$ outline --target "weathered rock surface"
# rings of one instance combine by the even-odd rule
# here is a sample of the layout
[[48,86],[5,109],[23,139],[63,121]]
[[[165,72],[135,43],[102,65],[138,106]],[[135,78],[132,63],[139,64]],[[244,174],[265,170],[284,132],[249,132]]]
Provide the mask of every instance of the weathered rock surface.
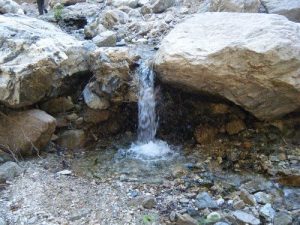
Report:
[[255,217],[251,214],[238,210],[234,212],[233,211],[233,216],[237,219],[240,224],[244,224],[257,225],[261,224],[259,219]]
[[35,110],[30,110],[21,112],[17,112],[11,113],[7,115],[2,114],[0,118],[0,143],[6,148],[15,153],[27,154],[31,154],[42,148],[46,146],[55,130],[56,122],[54,118],[43,111],[34,109]]
[[73,37],[63,32],[52,24],[39,20],[25,16],[9,15],[0,16],[0,45],[2,46],[0,52],[0,102],[10,107],[17,108],[34,104],[43,98],[51,92],[52,88],[57,88],[62,85],[63,78],[81,72],[88,70],[87,55],[83,42],[78,41]]
[[263,4],[266,8],[268,13],[284,15],[285,16],[291,21],[300,22],[300,1],[298,0],[261,0]]
[[200,12],[236,12],[251,13],[255,13],[259,12],[260,5],[260,1],[258,0],[207,0],[202,3],[201,9],[200,7]]
[[161,13],[165,11],[167,9],[175,4],[175,1],[173,0],[157,0],[152,2],[154,3],[151,6],[152,11],[155,13]]
[[289,21],[285,18],[277,15],[259,14],[215,13],[203,13],[195,16],[176,26],[163,41],[155,59],[155,70],[162,81],[190,90],[208,93],[226,98],[250,112],[260,119],[274,119],[300,108],[300,25]]
[[3,182],[5,182],[7,180],[11,180],[15,177],[21,174],[22,170],[20,166],[17,163],[13,162],[6,162],[0,166],[0,183]]
[[115,32],[111,31],[107,31],[100,33],[100,34],[93,38],[93,42],[99,47],[112,47],[116,45],[117,38]]
[[11,0],[1,0],[0,3],[0,14],[4,14],[8,13],[24,15],[24,11],[23,10],[19,4]]

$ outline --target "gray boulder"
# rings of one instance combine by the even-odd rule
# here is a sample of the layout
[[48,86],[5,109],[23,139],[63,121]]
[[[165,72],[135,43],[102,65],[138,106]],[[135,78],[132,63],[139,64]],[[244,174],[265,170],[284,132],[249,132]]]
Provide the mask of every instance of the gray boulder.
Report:
[[189,91],[209,93],[216,96],[220,96],[231,101],[240,106],[262,120],[272,120],[299,109],[300,105],[300,24],[294,23],[279,15],[241,13],[206,13],[198,14],[177,25],[164,39],[154,61],[155,70],[162,81],[182,88]]
[[7,180],[11,180],[22,173],[22,169],[17,163],[13,162],[7,162],[1,165],[0,166],[0,183],[2,183],[6,181]]

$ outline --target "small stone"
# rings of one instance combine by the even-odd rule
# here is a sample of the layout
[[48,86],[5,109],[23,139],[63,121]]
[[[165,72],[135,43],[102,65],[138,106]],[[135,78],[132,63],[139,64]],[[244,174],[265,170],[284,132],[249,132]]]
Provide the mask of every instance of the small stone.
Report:
[[242,131],[246,129],[246,127],[245,123],[241,120],[234,120],[226,124],[226,130],[229,135],[232,135],[237,134]]
[[233,212],[233,215],[240,223],[245,224],[254,225],[258,225],[260,224],[260,220],[252,215],[248,213],[238,210]]
[[161,13],[163,12],[170,7],[174,5],[175,1],[173,0],[156,0],[151,6],[153,12],[156,13]]
[[117,38],[115,32],[111,31],[106,31],[101,33],[92,39],[95,44],[99,47],[114,47],[116,44]]
[[17,163],[13,162],[10,161],[5,163],[0,166],[0,183],[5,182],[7,180],[11,180],[16,177],[20,175],[22,173],[22,169]]
[[233,206],[234,209],[243,209],[245,206],[245,202],[242,200],[237,200],[239,201],[234,201]]
[[142,203],[142,206],[146,209],[151,209],[155,207],[156,205],[156,201],[154,197],[152,196],[148,196],[146,197],[145,197]]
[[222,219],[220,218],[222,218],[220,214],[216,212],[214,212],[210,213],[207,217],[207,222],[212,223],[216,222],[220,220]]
[[213,103],[211,104],[210,105],[210,109],[213,115],[214,114],[225,114],[230,112],[228,105],[222,104]]
[[110,105],[109,101],[106,98],[98,96],[98,95],[91,91],[91,85],[92,87],[94,83],[93,83],[86,85],[85,89],[84,87],[83,95],[85,103],[92,109],[99,110],[107,109]]
[[68,170],[63,170],[56,173],[59,175],[71,175],[72,173],[72,171]]
[[203,192],[199,194],[198,194],[196,198],[195,204],[197,208],[202,209],[209,208],[213,209],[218,208],[218,205],[216,203],[207,192]]
[[176,225],[198,225],[198,221],[191,217],[190,215],[186,214],[180,215],[182,214],[177,214],[177,218],[178,218],[176,222]]
[[108,110],[95,110],[88,108],[87,109],[84,113],[84,117],[83,118],[85,122],[97,124],[97,123],[101,123],[101,122],[109,120],[108,119],[110,114]]
[[175,222],[176,218],[176,212],[174,211],[173,210],[170,214],[169,218],[171,222]]
[[180,203],[187,204],[189,203],[189,199],[185,198],[183,198],[179,200]]
[[268,181],[261,179],[257,179],[250,181],[246,183],[241,186],[241,189],[245,189],[246,190],[250,193],[252,194],[260,191],[264,191],[268,190],[272,187],[272,183]]
[[268,194],[264,192],[258,192],[254,194],[254,196],[257,202],[261,204],[265,204],[270,203],[272,199],[271,195]]
[[265,220],[269,222],[273,221],[273,219],[275,215],[275,210],[272,208],[271,204],[268,203],[262,207],[259,212],[262,217],[266,219]]
[[250,194],[247,190],[243,189],[241,189],[240,193],[240,197],[245,203],[249,205],[254,206],[256,205],[256,200],[254,196]]
[[293,220],[293,219],[290,215],[285,212],[279,212],[275,214],[274,221],[274,225],[291,225]]

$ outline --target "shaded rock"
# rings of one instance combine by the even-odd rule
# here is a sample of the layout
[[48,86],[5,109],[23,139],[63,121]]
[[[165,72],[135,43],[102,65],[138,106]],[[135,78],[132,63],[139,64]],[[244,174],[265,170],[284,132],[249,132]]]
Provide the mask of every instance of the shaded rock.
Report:
[[215,103],[211,103],[213,104],[210,104],[210,109],[212,114],[225,114],[230,112],[229,106],[224,104],[218,103],[220,104]]
[[205,144],[212,143],[215,139],[215,137],[217,133],[217,129],[213,127],[206,125],[199,125],[201,126],[197,126],[194,132],[194,136],[197,142],[201,144]]
[[99,47],[112,47],[116,45],[116,42],[117,40],[115,32],[111,31],[106,31],[104,32],[103,32],[93,38],[93,42]]
[[300,22],[300,1],[296,0],[261,0],[261,1],[266,8],[268,13],[277,14],[279,14],[287,17],[289,20],[297,22]]
[[[282,16],[263,14],[213,13],[201,13],[179,24],[165,37],[155,58],[154,67],[159,77],[162,81],[182,88],[186,90],[208,93],[226,98],[250,112],[260,119],[273,119],[281,116],[300,108],[300,90],[299,79],[295,79],[299,75],[300,55],[300,33],[299,24],[291,22]],[[287,30],[283,34],[282,29]]]
[[129,53],[129,49],[125,47],[118,48],[109,48],[99,49],[93,52],[91,59],[94,63],[92,64],[91,69],[97,80],[98,85],[95,89],[95,93],[102,96],[109,96],[109,100],[112,102],[135,101],[137,100],[137,85],[138,83],[135,77],[132,73],[132,70],[138,58],[136,55]]
[[85,88],[84,87],[83,95],[85,103],[92,109],[100,110],[107,109],[110,105],[109,101],[104,97],[98,95],[91,90],[91,87],[96,83],[89,83],[91,84],[87,84]]
[[144,198],[142,204],[142,206],[146,209],[151,209],[155,207],[156,206],[156,202],[155,198],[151,196],[148,196]]
[[238,210],[233,212],[233,216],[238,220],[239,224],[246,225],[246,224],[253,225],[257,225],[261,224],[259,219],[248,213]]
[[246,126],[244,122],[242,121],[244,120],[234,120],[226,124],[225,128],[228,134],[233,135],[233,134],[237,134],[242,131],[246,129]]
[[218,206],[216,203],[207,192],[203,192],[197,195],[195,203],[196,207],[200,209],[210,208],[214,209],[219,207]]
[[180,215],[182,214],[177,214],[177,218],[176,225],[198,225],[198,221],[191,217],[190,215],[186,214]]
[[26,111],[18,112],[13,112],[7,115],[2,114],[0,117],[0,143],[6,148],[15,153],[20,153],[26,155],[34,153],[40,149],[44,148],[46,146],[55,130],[56,124],[56,119],[41,110],[34,109]]
[[88,108],[84,113],[84,121],[89,123],[93,123],[95,124],[100,123],[104,121],[108,120],[110,113],[108,110],[93,110]]
[[7,162],[1,165],[0,166],[0,183],[2,183],[6,181],[7,180],[11,180],[22,173],[22,169],[17,163],[13,162]]
[[[4,163],[8,161],[12,161],[13,159],[13,157],[8,153],[1,150],[0,149],[0,164]],[[1,145],[0,148],[1,149]]]
[[252,206],[256,205],[256,200],[254,196],[249,193],[249,192],[244,189],[242,189],[240,193],[240,198],[247,204]]
[[86,136],[84,131],[82,130],[66,130],[68,131],[64,131],[61,135],[60,133],[58,140],[57,138],[56,143],[62,147],[69,149],[73,149],[83,147],[85,143],[86,139]]
[[242,0],[207,0],[203,2],[201,7],[200,8],[200,12],[233,12],[252,13],[258,13],[260,8],[260,1],[258,0],[246,0],[248,1]]
[[285,212],[279,212],[275,214],[274,221],[274,225],[291,225],[293,221],[292,217],[287,213]]
[[98,15],[101,10],[101,4],[89,3],[85,2],[81,2],[71,6],[65,7],[62,10],[61,16],[63,21],[65,25],[69,26],[71,29],[69,30],[76,29],[81,29],[85,27],[90,19]]
[[259,213],[266,221],[271,222],[273,221],[275,215],[275,211],[272,207],[271,204],[268,203],[262,207],[261,208],[259,211]]
[[66,112],[74,108],[75,106],[73,103],[71,98],[65,97],[57,97],[59,98],[52,99],[48,101],[41,104],[41,109],[42,109],[47,112],[51,114],[62,113],[62,112]]
[[161,13],[165,11],[167,9],[171,7],[175,4],[175,0],[155,0],[151,6],[152,11],[155,13]]
[[11,0],[1,0],[0,3],[0,14],[4,14],[8,13],[24,15],[24,11],[23,10],[19,4]]
[[0,85],[0,102],[10,107],[17,108],[34,104],[62,86],[64,77],[71,76],[80,72],[87,71],[89,66],[87,61],[88,53],[85,48],[84,43],[65,33],[52,24],[30,17],[5,14],[4,16],[0,15],[0,41],[1,45],[0,64],[1,64],[0,71],[1,80]]

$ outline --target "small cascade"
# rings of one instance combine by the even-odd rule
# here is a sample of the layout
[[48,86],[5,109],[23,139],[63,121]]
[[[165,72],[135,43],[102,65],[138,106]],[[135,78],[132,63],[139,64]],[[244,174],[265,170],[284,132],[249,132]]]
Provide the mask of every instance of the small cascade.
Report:
[[156,115],[156,102],[154,82],[155,74],[150,66],[143,62],[138,69],[139,87],[138,112],[138,138],[136,143],[133,143],[131,147],[127,152],[137,158],[145,160],[159,160],[166,159],[173,155],[173,151],[172,151],[167,143],[161,140],[156,139],[155,137],[158,125],[158,119]]
[[154,89],[154,74],[153,70],[149,68],[146,64],[141,64],[141,65],[138,71],[139,79],[139,85],[138,114],[138,142],[142,144],[148,143],[154,140],[156,133],[158,122],[156,116],[155,107],[156,105]]

